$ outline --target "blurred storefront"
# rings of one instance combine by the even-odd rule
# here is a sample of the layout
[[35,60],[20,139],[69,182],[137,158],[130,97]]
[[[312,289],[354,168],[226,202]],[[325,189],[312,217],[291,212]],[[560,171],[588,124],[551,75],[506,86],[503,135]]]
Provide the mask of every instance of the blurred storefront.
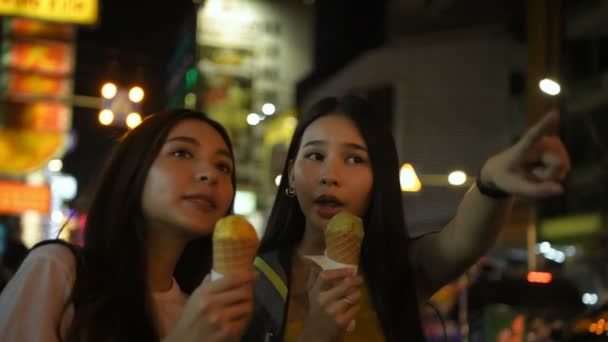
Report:
[[64,204],[75,196],[77,187],[74,177],[61,173],[61,158],[74,142],[71,135],[73,84],[73,76],[75,65],[75,40],[77,25],[91,25],[97,21],[98,5],[96,0],[66,1],[4,1],[0,3],[2,30],[0,36],[2,60],[0,64],[0,214],[20,217],[21,238],[28,247],[43,239],[56,238],[68,215]]

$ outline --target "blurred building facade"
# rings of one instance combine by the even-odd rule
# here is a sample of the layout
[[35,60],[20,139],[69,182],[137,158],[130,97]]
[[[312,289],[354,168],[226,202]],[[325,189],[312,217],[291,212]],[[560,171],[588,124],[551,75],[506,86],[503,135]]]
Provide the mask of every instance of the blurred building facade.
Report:
[[283,166],[284,156],[297,121],[295,97],[296,83],[310,70],[312,63],[311,47],[312,41],[312,5],[299,1],[209,0],[200,5],[193,16],[186,18],[183,30],[183,40],[179,42],[169,69],[171,79],[167,89],[170,98],[169,107],[184,107],[203,111],[226,127],[235,146],[237,169],[237,196],[235,202],[235,212],[248,216],[260,233],[276,192],[276,178]]

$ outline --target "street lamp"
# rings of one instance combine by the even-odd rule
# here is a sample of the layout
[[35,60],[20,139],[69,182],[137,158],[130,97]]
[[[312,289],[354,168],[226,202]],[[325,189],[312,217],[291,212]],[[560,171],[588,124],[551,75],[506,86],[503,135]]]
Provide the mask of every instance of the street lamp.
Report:
[[252,126],[254,126],[258,124],[261,120],[260,116],[256,113],[250,113],[247,117],[247,123]]
[[111,124],[113,122],[114,118],[114,114],[111,110],[107,109],[102,109],[99,114],[98,119],[101,124],[106,126]]
[[130,100],[135,103],[138,103],[142,101],[144,97],[144,92],[142,88],[138,86],[137,86],[130,88],[128,96]]
[[135,112],[131,112],[133,113],[128,114],[126,119],[126,123],[128,127],[132,129],[136,127],[140,124],[142,120],[140,114]]
[[131,129],[141,124],[142,118],[140,114],[145,93],[141,86],[134,86],[129,89],[108,81],[101,87],[102,101],[101,108],[98,119],[102,125],[113,125],[126,126]]
[[556,81],[549,78],[545,78],[539,82],[539,88],[545,93],[551,96],[553,96],[557,95],[561,92],[561,88],[560,84]]
[[271,103],[266,103],[262,106],[262,110],[263,114],[268,115],[272,115],[275,113],[276,109],[276,107]]
[[461,171],[457,170],[459,171],[454,171],[449,174],[448,177],[448,182],[452,185],[456,186],[460,186],[466,183],[467,179],[467,176],[465,172]]
[[102,96],[107,99],[111,99],[115,96],[117,92],[117,88],[115,84],[110,82],[107,82],[102,86],[101,91]]

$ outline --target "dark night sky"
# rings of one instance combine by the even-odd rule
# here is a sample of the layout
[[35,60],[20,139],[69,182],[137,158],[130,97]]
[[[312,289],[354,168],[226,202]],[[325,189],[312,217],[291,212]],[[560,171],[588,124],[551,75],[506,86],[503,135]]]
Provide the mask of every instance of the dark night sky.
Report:
[[[143,110],[144,114],[163,109],[165,104],[164,89],[167,73],[166,68],[177,41],[182,21],[188,11],[196,11],[191,0],[153,1],[133,0],[100,0],[100,15],[97,25],[90,27],[79,27],[77,42],[77,59],[74,80],[74,91],[75,95],[99,96],[99,88],[105,81],[115,80],[119,83],[137,83],[142,85],[146,93]],[[123,129],[101,126],[97,120],[98,110],[75,107],[73,113],[73,129],[76,134],[77,145],[64,155],[64,172],[74,175],[78,179],[80,195],[94,180],[116,137],[122,135]]]

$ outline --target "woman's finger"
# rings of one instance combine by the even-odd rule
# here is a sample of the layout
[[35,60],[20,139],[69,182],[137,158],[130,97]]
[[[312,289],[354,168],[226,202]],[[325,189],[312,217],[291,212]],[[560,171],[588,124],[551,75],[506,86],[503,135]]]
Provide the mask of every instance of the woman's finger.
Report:
[[344,295],[341,297],[334,300],[328,307],[327,311],[333,314],[339,314],[343,313],[347,311],[352,307],[359,304],[361,296],[360,290],[354,290],[349,293]]
[[328,312],[334,313],[338,311],[343,306],[345,302],[343,298],[355,289],[356,289],[360,286],[362,282],[362,278],[359,276],[355,276],[344,279],[339,285],[329,289],[329,290],[320,293],[319,298],[322,306],[327,307]]
[[237,303],[244,302],[252,300],[253,296],[253,290],[252,285],[246,284],[236,288],[231,289],[223,292],[217,292],[208,294],[208,300],[216,304],[223,306],[231,305]]
[[554,181],[543,181],[539,182],[531,180],[518,176],[513,176],[508,182],[509,186],[508,187],[510,193],[521,196],[532,198],[541,198],[558,195],[562,194],[564,190],[562,185]]
[[546,115],[537,123],[528,130],[516,145],[516,147],[520,152],[528,150],[531,146],[545,136],[555,134],[557,130],[557,126],[559,125],[559,112],[555,111],[552,111]]
[[221,278],[212,282],[207,276],[203,282],[203,286],[207,289],[207,293],[212,294],[219,293],[236,288],[238,288],[246,284],[252,283],[257,277],[259,274],[252,269],[251,270],[242,272],[226,274]]
[[250,317],[253,312],[253,300],[245,301],[225,307],[223,310],[223,316],[227,320],[231,321],[236,320],[246,319],[246,318]]
[[351,292],[353,288],[357,288],[361,285],[363,281],[362,277],[358,276],[346,277],[342,282],[330,289],[325,292],[328,300],[335,300],[339,298],[343,298],[346,295]]
[[352,306],[348,309],[336,317],[336,322],[344,329],[346,329],[350,323],[354,320],[356,316],[360,311],[361,308],[359,304]]
[[341,281],[345,278],[354,275],[354,270],[346,268],[341,269],[329,270],[325,270],[319,273],[316,284],[319,291],[324,291],[334,287],[336,283]]

